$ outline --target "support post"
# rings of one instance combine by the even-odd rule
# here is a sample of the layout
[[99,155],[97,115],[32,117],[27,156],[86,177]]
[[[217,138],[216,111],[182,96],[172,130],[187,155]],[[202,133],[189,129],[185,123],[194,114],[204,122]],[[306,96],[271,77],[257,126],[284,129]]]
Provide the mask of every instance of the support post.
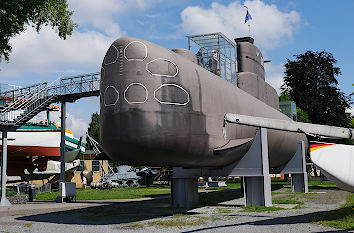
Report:
[[281,168],[280,167],[280,172],[275,172],[278,173],[287,174],[291,174],[291,183],[292,191],[294,192],[298,192],[307,193],[308,191],[308,178],[306,168],[305,146],[304,142],[300,141],[298,145],[297,150],[293,157]]
[[2,160],[1,169],[1,200],[0,205],[3,206],[11,206],[11,204],[6,197],[6,185],[7,177],[6,173],[7,167],[7,131],[3,131],[2,134],[2,157],[1,162]]
[[60,152],[61,169],[60,176],[60,182],[65,182],[65,137],[66,119],[66,104],[65,102],[61,102],[61,133]]
[[65,197],[65,184],[63,189],[62,185],[63,187],[63,183],[65,183],[65,138],[66,120],[66,102],[64,101],[62,102],[61,103],[61,133],[60,152],[60,160],[61,164],[60,168],[60,190],[59,195],[56,200],[56,201],[62,203],[63,201],[63,197]]
[[267,133],[267,129],[264,128],[260,128],[257,133],[253,144],[248,153],[244,157],[251,153],[259,159],[251,161],[253,160],[247,161],[255,163],[260,162],[261,173],[250,176],[245,175],[243,183],[245,200],[245,206],[251,205],[272,206],[271,187],[271,181],[269,171],[268,148]]
[[188,170],[193,170],[192,172],[196,171],[200,169],[185,169],[178,167],[173,167],[173,174],[171,187],[172,205],[178,207],[184,207],[188,208],[199,205],[198,182],[199,176],[191,175]]
[[299,173],[292,173],[291,176],[291,180],[292,192],[296,192],[307,193],[308,191],[308,177],[306,169],[306,163],[305,150],[305,146],[303,141],[302,140],[299,144],[298,149],[294,157],[297,156],[299,161],[300,169],[301,167],[301,172]]

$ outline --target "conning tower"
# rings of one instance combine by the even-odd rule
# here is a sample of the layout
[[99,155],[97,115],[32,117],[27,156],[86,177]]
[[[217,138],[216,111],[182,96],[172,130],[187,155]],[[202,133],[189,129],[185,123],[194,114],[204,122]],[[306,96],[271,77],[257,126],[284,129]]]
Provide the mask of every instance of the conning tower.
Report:
[[239,88],[245,91],[268,105],[278,110],[279,108],[279,101],[277,93],[273,87],[268,84],[265,80],[264,59],[262,54],[258,48],[254,44],[254,39],[251,37],[243,37],[241,38],[236,38],[235,41],[237,45],[237,63],[238,75],[237,84]]

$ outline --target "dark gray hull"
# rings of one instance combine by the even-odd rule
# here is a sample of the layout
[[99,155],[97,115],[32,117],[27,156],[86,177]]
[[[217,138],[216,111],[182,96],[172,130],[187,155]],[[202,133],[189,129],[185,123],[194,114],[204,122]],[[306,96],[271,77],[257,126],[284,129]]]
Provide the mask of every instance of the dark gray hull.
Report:
[[[133,38],[120,38],[114,42],[108,51],[102,65],[101,100],[101,138],[102,146],[106,154],[114,160],[131,165],[199,167],[222,167],[238,160],[248,151],[257,128],[246,126],[227,124],[225,139],[222,129],[225,113],[231,113],[280,119],[290,119],[278,111],[233,85],[174,52],[144,40]],[[307,141],[303,134],[268,130],[269,151],[270,167],[277,167],[288,161],[296,151],[298,142],[302,140]]]

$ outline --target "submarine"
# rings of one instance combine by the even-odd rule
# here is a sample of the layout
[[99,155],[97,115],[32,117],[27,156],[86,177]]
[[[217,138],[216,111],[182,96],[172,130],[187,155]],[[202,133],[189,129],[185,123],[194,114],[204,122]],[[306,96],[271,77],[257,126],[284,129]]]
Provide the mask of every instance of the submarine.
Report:
[[[233,113],[251,116],[285,120],[291,122],[291,119],[279,111],[279,102],[277,92],[265,80],[264,61],[262,53],[254,44],[254,38],[248,37],[235,39],[237,46],[237,82],[232,82],[198,65],[196,55],[188,49],[176,49],[170,50],[145,40],[131,37],[123,37],[114,41],[109,48],[102,62],[100,90],[100,131],[102,148],[109,158],[124,164],[151,166],[167,166],[189,168],[221,168],[238,161],[247,153],[255,138],[257,127],[234,124],[224,125],[224,117],[226,113]],[[297,132],[289,132],[269,129],[267,132],[269,153],[269,168],[277,168],[288,162],[296,152],[299,142],[303,140],[308,149],[308,142],[305,134]]]

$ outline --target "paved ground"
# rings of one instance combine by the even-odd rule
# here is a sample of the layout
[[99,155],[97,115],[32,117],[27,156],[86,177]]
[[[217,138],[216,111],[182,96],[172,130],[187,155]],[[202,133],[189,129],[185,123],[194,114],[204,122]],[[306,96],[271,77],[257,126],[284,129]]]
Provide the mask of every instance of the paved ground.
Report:
[[[348,232],[309,223],[321,214],[334,214],[334,210],[344,203],[347,193],[338,189],[323,189],[316,193],[295,195],[284,190],[273,191],[273,199],[295,200],[304,201],[302,208],[282,210],[273,212],[243,212],[241,206],[243,202],[243,198],[232,199],[232,195],[227,195],[226,201],[215,204],[209,204],[193,209],[179,209],[171,208],[168,198],[160,198],[156,199],[148,198],[129,200],[116,200],[90,201],[71,203],[36,202],[29,204],[21,204],[10,207],[0,207],[0,232],[88,232],[210,232],[338,232]],[[217,191],[212,194],[220,196],[229,191]],[[239,190],[232,190],[231,194],[235,193],[235,197],[239,196]]]

